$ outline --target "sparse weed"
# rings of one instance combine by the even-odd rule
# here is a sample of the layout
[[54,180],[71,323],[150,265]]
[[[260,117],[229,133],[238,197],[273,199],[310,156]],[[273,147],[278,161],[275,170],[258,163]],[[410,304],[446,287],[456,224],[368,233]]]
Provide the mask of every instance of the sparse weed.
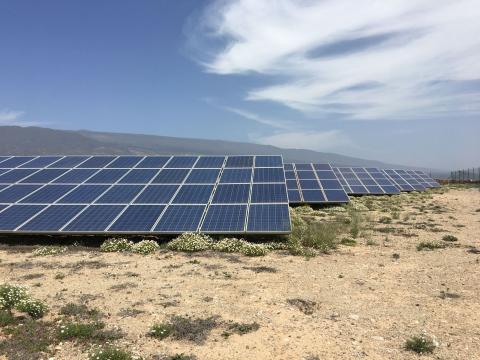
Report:
[[380,223],[384,224],[388,224],[392,223],[392,218],[391,218],[387,216],[385,216],[381,217],[378,221]]
[[427,250],[442,249],[446,247],[445,245],[440,243],[429,241],[423,241],[419,243],[418,243],[416,247],[417,250],[420,251],[427,249]]
[[296,298],[292,299],[288,299],[287,302],[289,304],[296,307],[297,308],[302,312],[307,315],[312,315],[315,310],[317,306],[317,303],[313,301],[299,298]]
[[43,317],[48,310],[48,306],[41,301],[37,299],[29,298],[30,297],[20,300],[16,306],[16,310],[25,313],[29,315],[34,319],[38,319]]
[[454,242],[458,241],[458,238],[452,235],[444,235],[442,238],[443,241],[450,242]]
[[101,322],[89,323],[81,323],[71,322],[60,326],[58,333],[58,338],[62,340],[81,339],[88,338],[92,338],[97,331],[104,328],[105,324]]
[[14,318],[12,314],[9,312],[4,310],[0,310],[0,327],[3,327],[11,324],[14,322]]
[[54,278],[57,280],[61,280],[65,278],[65,274],[61,272],[60,272],[56,274]]
[[162,323],[160,324],[154,324],[150,329],[148,333],[149,336],[154,337],[160,340],[162,340],[169,336],[172,332],[173,329],[171,324],[166,323]]
[[68,303],[60,309],[60,314],[77,318],[84,319],[97,319],[102,314],[96,309],[90,309],[84,304]]
[[432,353],[436,346],[435,345],[433,341],[424,335],[423,334],[419,336],[414,336],[407,340],[405,344],[405,349],[411,351],[421,354]]
[[67,247],[49,246],[44,246],[36,249],[32,252],[33,257],[34,256],[43,256],[56,255],[64,253],[69,249]]
[[342,238],[342,241],[341,239],[340,244],[348,246],[356,246],[357,242],[355,239],[349,238]]
[[377,242],[371,239],[369,239],[366,241],[366,245],[371,246],[377,246],[378,244]]
[[104,347],[99,346],[91,350],[88,355],[88,360],[141,360],[142,358],[124,350],[110,346],[109,345]]
[[226,338],[230,337],[233,334],[244,335],[251,332],[256,331],[260,328],[260,326],[257,322],[251,323],[239,323],[235,322],[233,323],[232,323],[227,326],[227,330],[222,333],[222,336]]

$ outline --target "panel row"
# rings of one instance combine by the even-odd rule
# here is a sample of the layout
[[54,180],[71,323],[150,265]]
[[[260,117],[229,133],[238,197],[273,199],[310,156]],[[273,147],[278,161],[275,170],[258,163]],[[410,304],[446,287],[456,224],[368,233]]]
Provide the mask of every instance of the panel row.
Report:
[[347,193],[353,195],[358,195],[369,194],[373,195],[394,194],[398,194],[400,191],[394,183],[384,174],[377,168],[347,167],[340,167],[338,168],[334,168],[334,171],[341,183],[341,184]]
[[224,167],[229,168],[270,167],[283,167],[283,162],[281,156],[261,155],[248,155],[246,156],[136,156],[27,156],[0,157],[0,168],[80,168],[157,168],[220,168]]
[[334,172],[329,164],[305,164],[295,163],[284,165],[288,196],[290,203],[345,203],[349,201],[348,197]]
[[0,205],[0,232],[32,232],[39,233],[43,232],[52,233],[102,233],[106,232],[115,233],[179,233],[189,231],[193,232],[198,231],[209,233],[286,233],[290,231],[290,224],[288,204],[220,205],[152,205],[17,205]]

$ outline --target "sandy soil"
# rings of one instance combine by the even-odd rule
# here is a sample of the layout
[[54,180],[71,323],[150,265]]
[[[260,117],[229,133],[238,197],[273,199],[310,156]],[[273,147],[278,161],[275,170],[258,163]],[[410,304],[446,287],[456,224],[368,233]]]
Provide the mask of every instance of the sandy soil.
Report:
[[[480,359],[480,255],[468,250],[472,247],[480,248],[480,198],[479,189],[461,189],[433,195],[428,202],[403,205],[399,219],[388,225],[377,223],[381,213],[370,211],[371,221],[355,247],[340,246],[337,251],[308,260],[277,252],[258,258],[208,252],[191,255],[164,251],[155,255],[115,254],[83,249],[68,252],[58,256],[32,257],[30,250],[3,247],[0,251],[0,281],[27,284],[32,294],[48,303],[51,309],[47,319],[55,319],[61,306],[69,302],[83,302],[106,313],[105,322],[110,326],[117,326],[127,334],[117,344],[150,359],[161,359],[162,354],[184,353],[204,359],[415,359],[420,356],[402,349],[407,338],[425,332],[440,344],[432,355],[424,355],[422,359]],[[145,335],[153,323],[165,321],[169,315],[187,315],[203,318],[218,315],[223,321],[258,322],[259,330],[243,335],[221,336],[226,327],[214,328],[202,344],[168,339],[159,341]],[[55,359],[85,359],[85,348],[64,341],[50,356]],[[444,249],[417,252],[416,245],[422,240],[440,240],[446,233],[455,235],[459,241]],[[315,302],[307,314],[288,302],[289,298]],[[123,309],[136,309],[144,312],[130,316],[122,315]],[[372,226],[399,229],[384,233],[374,230]],[[453,298],[442,296],[442,291],[458,295]],[[60,272],[66,275],[60,280],[54,277]],[[120,289],[111,288],[120,284]]]

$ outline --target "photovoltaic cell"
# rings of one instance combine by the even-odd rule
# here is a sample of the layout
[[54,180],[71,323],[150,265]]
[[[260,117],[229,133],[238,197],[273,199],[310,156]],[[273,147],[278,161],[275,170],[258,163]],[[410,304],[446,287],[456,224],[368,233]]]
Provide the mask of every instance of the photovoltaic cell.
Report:
[[72,191],[67,194],[58,201],[58,203],[71,204],[87,204],[91,203],[96,199],[110,187],[109,185],[80,185]]
[[103,169],[87,180],[86,183],[112,184],[116,182],[123,176],[128,172],[128,169]]
[[20,201],[22,203],[51,203],[55,201],[63,196],[75,187],[75,185],[46,185],[40,189],[32,194],[25,198]]
[[190,173],[186,180],[186,183],[192,183],[201,184],[203,183],[208,184],[212,184],[216,183],[220,170],[221,169],[193,169]]
[[288,197],[289,203],[298,203],[302,202],[299,190],[294,189],[292,190],[287,190]]
[[226,163],[226,168],[230,168],[249,167],[253,167],[253,156],[229,156]]
[[285,186],[284,184],[253,184],[251,198],[251,203],[288,203],[288,199]]
[[156,169],[133,169],[124,176],[119,182],[119,183],[126,184],[146,184],[150,182],[158,172],[160,170]]
[[109,164],[111,162],[117,157],[114,156],[94,156],[83,162],[76,167],[81,168],[102,168]]
[[142,158],[143,157],[137,156],[121,156],[109,164],[108,164],[107,168],[131,168],[135,166]]
[[43,157],[39,157],[20,166],[18,167],[23,168],[42,168],[47,166],[53,163],[61,158],[61,157],[57,156],[53,157],[54,156],[45,156]]
[[22,226],[20,230],[29,231],[57,231],[61,229],[71,218],[79,213],[86,205],[52,205],[46,209]]
[[145,186],[139,185],[114,185],[94,203],[101,204],[127,204],[131,202],[135,197]]
[[43,209],[46,206],[34,205],[14,205],[0,212],[0,230],[5,231],[10,230],[14,230],[28,220],[33,216]]
[[31,175],[37,171],[39,170],[37,169],[13,169],[1,175],[0,176],[0,183],[14,183],[19,181]]
[[94,174],[100,170],[96,169],[72,169],[60,177],[54,180],[53,183],[74,184],[78,184],[82,183],[87,179],[94,175]]
[[252,169],[248,168],[249,169],[224,169],[220,181],[220,183],[251,183]]
[[67,171],[69,170],[66,169],[43,169],[26,178],[21,181],[21,183],[46,183],[50,182],[56,178],[60,176]]
[[14,203],[21,199],[25,197],[29,194],[39,189],[42,185],[14,185],[5,189],[0,192],[0,203]]
[[222,233],[235,232],[244,232],[245,220],[247,209],[247,205],[212,205],[208,208],[201,230],[207,232],[218,232]]
[[165,211],[153,232],[173,233],[184,232],[188,231],[193,232],[197,230],[206,207],[205,205],[170,205]]
[[213,189],[213,185],[183,185],[178,192],[173,201],[173,203],[178,204],[207,204],[210,198]]
[[190,170],[186,169],[164,169],[160,171],[160,172],[154,179],[152,182],[153,183],[174,184],[178,184],[182,183],[185,178],[188,174]]
[[250,232],[290,232],[290,226],[289,209],[288,204],[252,204],[249,209],[247,230]]
[[84,161],[89,157],[86,156],[67,156],[49,165],[48,168],[72,168],[78,165]]
[[220,169],[223,165],[225,158],[226,157],[212,156],[209,157],[207,156],[203,157],[200,157],[196,164],[195,163],[195,168],[216,168]]
[[138,164],[137,164],[136,168],[152,168],[156,169],[163,168],[163,167],[167,162],[170,158],[171,157],[165,156],[147,156]]
[[221,184],[216,187],[216,190],[212,202],[212,203],[223,204],[248,203],[249,194],[250,190],[250,184]]
[[411,185],[406,181],[398,174],[393,170],[389,169],[385,170],[382,171],[401,191],[411,191],[415,190],[413,186]]
[[135,201],[135,203],[140,204],[168,204],[171,200],[176,192],[179,186],[177,185],[148,185],[142,192]]
[[270,156],[266,155],[262,156],[263,155],[257,155],[255,158],[255,167],[283,167],[283,163],[281,157],[277,156]]
[[164,209],[164,205],[132,205],[127,208],[108,230],[112,232],[129,232],[133,231],[142,232],[149,232],[157,220]]
[[90,205],[62,230],[66,232],[103,232],[123,209],[126,205]]
[[34,157],[16,156],[1,162],[0,163],[0,168],[14,168],[19,166],[33,159],[34,159]]
[[170,159],[170,161],[164,166],[167,168],[191,168],[195,163],[197,159],[197,157],[191,156],[175,156]]
[[255,168],[254,173],[254,180],[252,180],[256,183],[264,183],[281,182],[285,182],[284,171],[282,168]]

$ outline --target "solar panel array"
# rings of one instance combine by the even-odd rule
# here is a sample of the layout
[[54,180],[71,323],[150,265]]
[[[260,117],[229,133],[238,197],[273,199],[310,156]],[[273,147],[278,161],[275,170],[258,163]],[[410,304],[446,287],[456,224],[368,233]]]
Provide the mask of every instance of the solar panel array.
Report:
[[349,167],[339,167],[334,169],[334,171],[341,183],[343,187],[348,194],[357,195],[369,194],[374,195],[394,194],[398,194],[400,191],[391,180],[390,180],[377,168]]
[[314,164],[310,163],[306,164],[296,163],[284,165],[289,202],[292,203],[347,203],[349,199],[342,186],[336,176],[332,168],[329,164]]
[[0,231],[7,232],[84,233],[163,233],[174,234],[189,231],[200,231],[206,233],[287,233],[291,230],[282,156],[106,156],[28,156],[0,157]]
[[439,183],[423,172],[422,171],[412,170],[407,170],[416,180],[420,182],[427,188],[437,188],[441,186]]
[[402,191],[415,191],[413,190],[421,191],[425,191],[426,187],[405,170],[395,169],[385,169],[383,171],[390,180],[395,183],[396,186]]

